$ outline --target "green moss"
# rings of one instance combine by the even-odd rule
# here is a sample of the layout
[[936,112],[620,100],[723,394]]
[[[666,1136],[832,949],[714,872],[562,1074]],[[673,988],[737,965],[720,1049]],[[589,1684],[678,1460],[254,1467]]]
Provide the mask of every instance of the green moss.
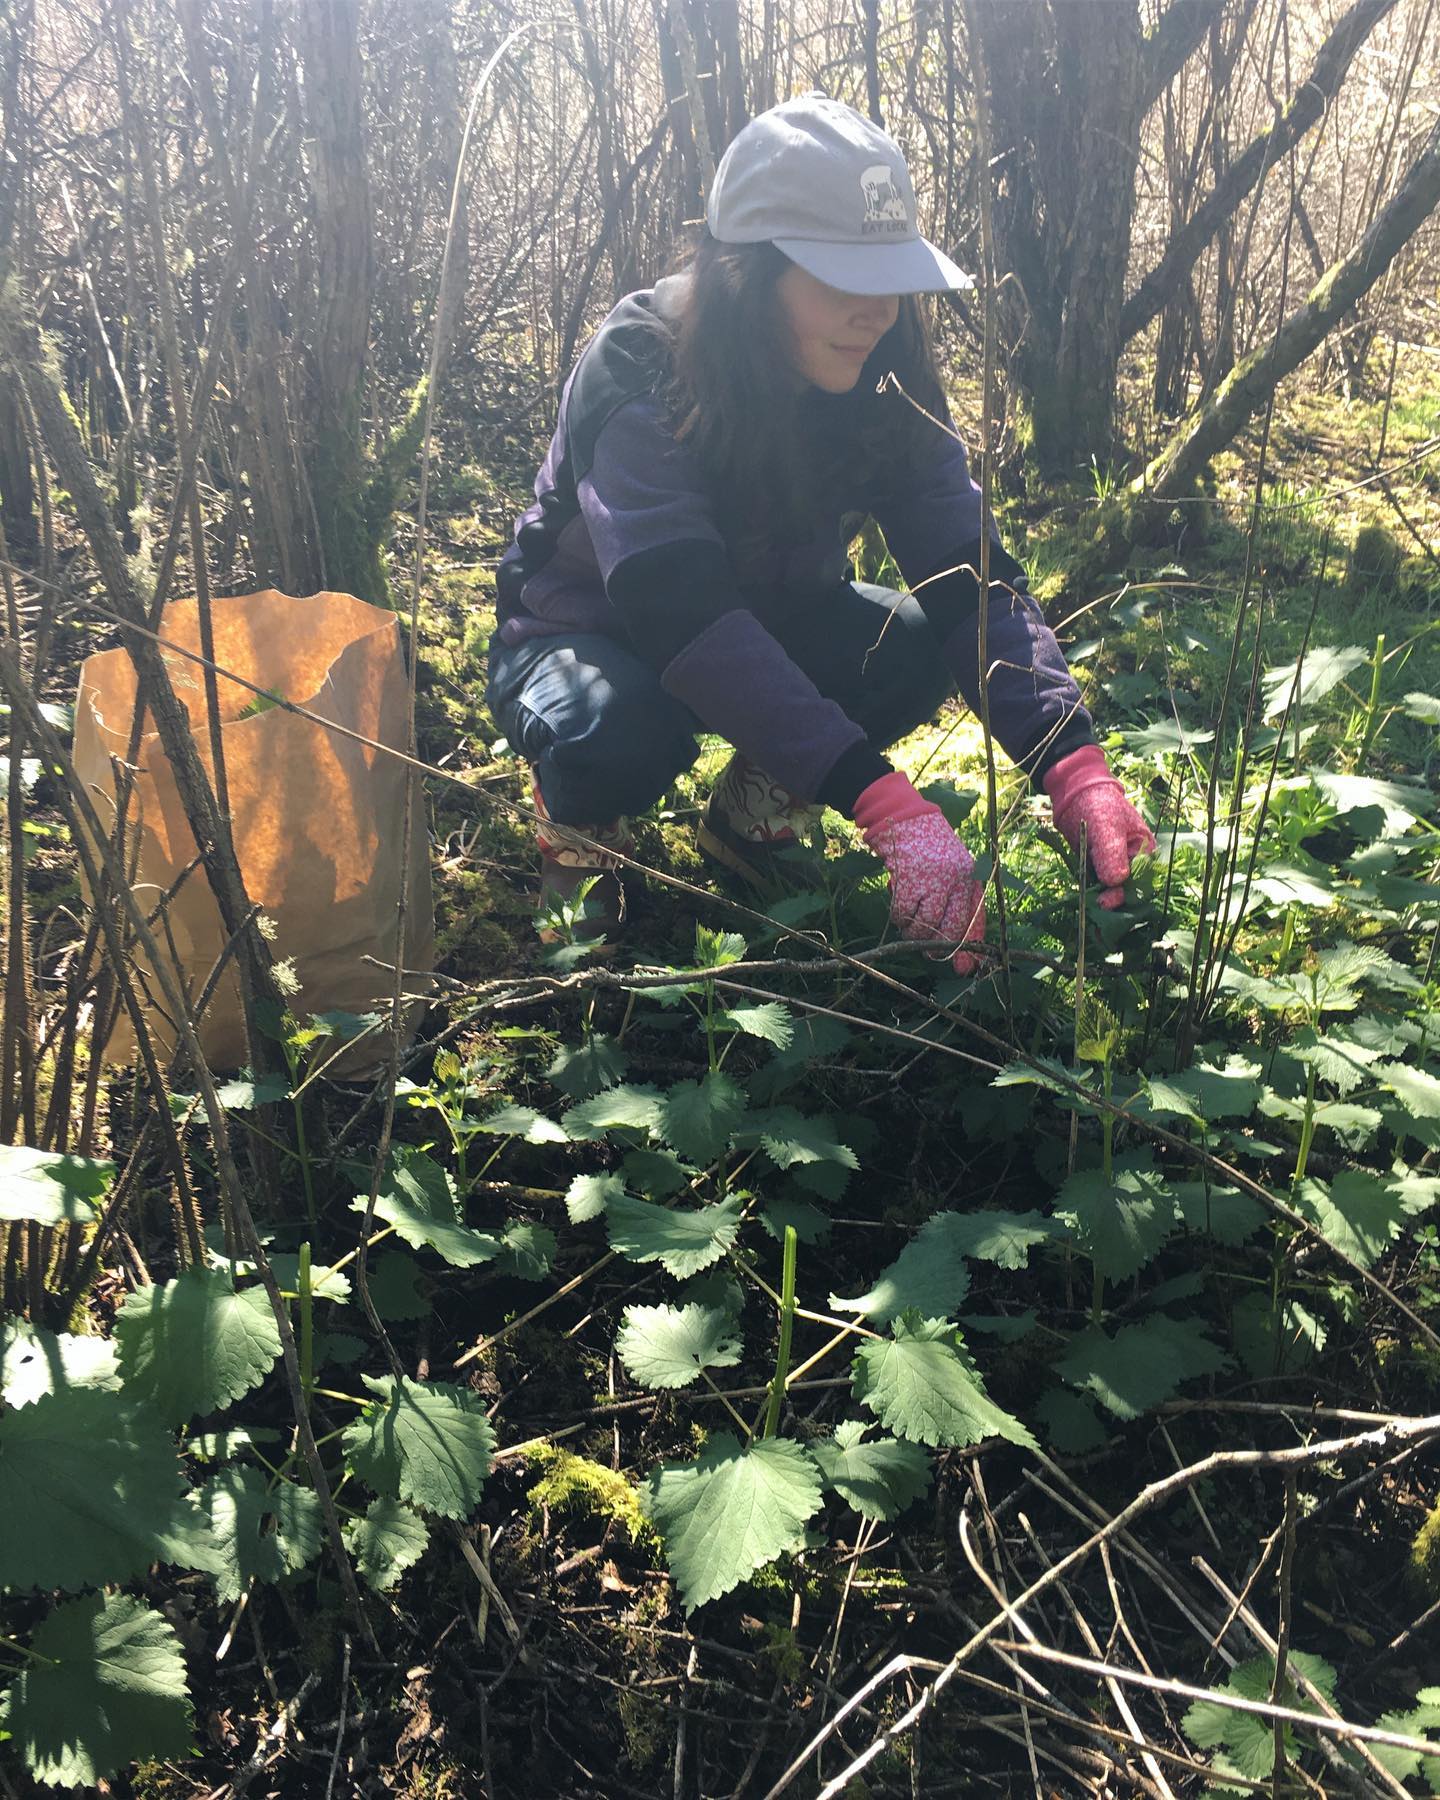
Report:
[[1409,1572],[1412,1582],[1428,1601],[1440,1599],[1440,1501],[1436,1501],[1412,1543],[1409,1560]]
[[529,1493],[532,1510],[543,1504],[557,1511],[570,1511],[611,1520],[626,1531],[632,1543],[654,1545],[659,1542],[642,1509],[637,1490],[620,1474],[596,1462],[555,1446],[541,1445],[526,1452],[528,1462],[546,1471]]

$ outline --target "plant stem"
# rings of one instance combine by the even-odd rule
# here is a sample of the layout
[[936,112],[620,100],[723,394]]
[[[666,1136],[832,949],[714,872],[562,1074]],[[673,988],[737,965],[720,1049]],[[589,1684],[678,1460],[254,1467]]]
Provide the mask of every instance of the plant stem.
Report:
[[47,1658],[3,1634],[0,1634],[0,1646],[13,1652],[28,1661],[46,1666],[55,1666],[55,1659]]
[[314,1368],[313,1295],[311,1281],[311,1244],[308,1239],[299,1246],[298,1261],[299,1352],[301,1388],[308,1406],[314,1390]]
[[1354,771],[1357,775],[1361,773],[1379,730],[1380,720],[1380,699],[1386,638],[1383,632],[1377,635],[1372,665],[1372,680],[1365,718],[1365,725]]
[[795,1310],[795,1293],[798,1238],[794,1226],[785,1226],[782,1284],[780,1310],[780,1334],[775,1375],[772,1382],[762,1437],[767,1439],[775,1435],[789,1367]]

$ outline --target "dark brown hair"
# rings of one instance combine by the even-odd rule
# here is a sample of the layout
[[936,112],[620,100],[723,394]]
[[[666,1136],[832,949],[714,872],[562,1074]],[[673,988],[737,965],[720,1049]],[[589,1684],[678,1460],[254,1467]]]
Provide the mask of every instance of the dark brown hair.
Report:
[[797,385],[789,357],[787,327],[775,288],[790,260],[771,243],[723,244],[705,232],[682,271],[685,283],[673,340],[669,399],[678,436],[692,447],[714,495],[720,522],[739,564],[751,565],[808,525],[813,530],[816,505],[877,471],[903,482],[921,453],[924,433],[934,431],[891,382],[876,390],[892,371],[907,395],[933,413],[944,414],[944,403],[926,320],[914,296],[903,296],[895,325],[880,341],[850,394],[820,396]]

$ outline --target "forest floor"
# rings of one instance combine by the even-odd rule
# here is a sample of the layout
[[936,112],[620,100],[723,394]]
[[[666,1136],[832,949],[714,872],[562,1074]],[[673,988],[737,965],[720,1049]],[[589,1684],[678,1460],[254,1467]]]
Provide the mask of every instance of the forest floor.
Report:
[[[313,1257],[311,1416],[367,1586],[368,1638],[346,1615],[291,1446],[289,1396],[276,1371],[184,1424],[188,1467],[254,1510],[249,1561],[152,1567],[128,1583],[179,1634],[194,1707],[194,1754],[167,1751],[108,1783],[111,1794],[324,1796],[1193,1793],[1219,1778],[1240,1791],[1415,1791],[1437,1758],[1226,1708],[1227,1695],[1421,1736],[1440,1719],[1440,1534],[1431,1415],[1440,1381],[1440,1103],[1436,755],[1440,708],[1440,404],[1418,359],[1385,403],[1292,393],[1275,420],[1258,507],[1254,435],[1217,464],[1214,495],[1168,520],[1165,544],[1110,567],[1096,523],[1114,484],[1000,499],[1002,527],[1057,624],[1113,759],[1156,823],[1161,848],[1119,914],[1085,910],[1044,812],[1000,769],[1006,957],[964,980],[912,950],[857,961],[886,935],[880,868],[832,816],[785,894],[757,901],[712,887],[692,831],[726,747],[714,739],[638,831],[638,859],[654,870],[616,959],[539,945],[523,772],[482,707],[492,565],[520,496],[487,453],[440,463],[421,648],[420,756],[458,780],[428,784],[443,994],[406,1066],[368,1276],[399,1365],[436,1398],[421,1449],[346,1274],[379,1118],[355,1083],[310,1089],[307,1148],[281,1157],[286,1203],[265,1224],[274,1258]],[[896,752],[987,855],[984,737],[956,705]],[[62,833],[38,805],[36,922],[59,933],[74,881]],[[157,1281],[176,1268],[168,1199],[160,1188],[132,1207],[131,1236]],[[106,1273],[73,1333],[107,1331],[129,1281]],[[39,1599],[5,1603],[10,1644],[46,1629]],[[111,1155],[123,1158],[141,1114],[112,1090]],[[286,1050],[305,1069],[329,1040],[291,1019]],[[235,1090],[229,1115],[241,1142],[262,1116]],[[195,1124],[188,1143],[203,1188],[210,1150]],[[6,1789],[29,1780],[0,1745]]]

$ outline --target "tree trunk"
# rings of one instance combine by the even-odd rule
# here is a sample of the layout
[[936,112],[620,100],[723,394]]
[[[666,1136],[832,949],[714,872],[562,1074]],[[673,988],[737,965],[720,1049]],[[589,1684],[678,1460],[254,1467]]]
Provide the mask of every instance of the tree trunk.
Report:
[[1383,276],[1393,260],[1440,201],[1440,126],[1438,122],[1404,181],[1366,236],[1314,286],[1302,307],[1267,344],[1236,366],[1212,399],[1134,486],[1134,491],[1153,499],[1172,499],[1186,490],[1205,464],[1264,403],[1279,381],[1297,367],[1317,346],[1346,311]]
[[1021,323],[1010,310],[1021,405],[1030,418],[1034,458],[1047,473],[1067,473],[1090,457],[1110,459],[1121,303],[1131,221],[1145,63],[1138,0],[1053,0],[1019,9],[1011,0],[983,0],[975,11],[991,75],[998,190],[995,213],[1000,267],[1017,274],[1028,309]]
[[306,369],[308,427],[307,468],[318,531],[321,568],[316,572],[325,586],[375,601],[383,599],[383,579],[367,516],[361,419],[366,367],[372,263],[372,215],[366,170],[358,0],[306,0],[294,13],[304,77],[304,96],[317,248],[317,305]]
[[1320,118],[1339,87],[1363,41],[1398,0],[1356,0],[1319,49],[1309,75],[1273,126],[1260,133],[1231,165],[1181,231],[1172,238],[1159,262],[1123,307],[1120,319],[1121,342],[1126,342],[1149,324],[1179,287],[1209,242],[1232,218],[1239,201]]

